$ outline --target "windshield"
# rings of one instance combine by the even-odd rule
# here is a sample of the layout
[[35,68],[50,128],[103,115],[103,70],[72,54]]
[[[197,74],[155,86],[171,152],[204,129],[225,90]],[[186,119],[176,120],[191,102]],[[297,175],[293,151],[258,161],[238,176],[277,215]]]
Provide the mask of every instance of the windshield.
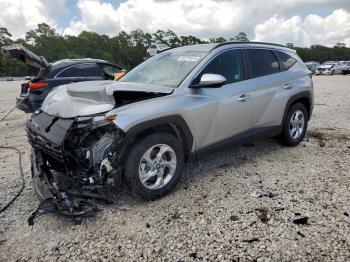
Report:
[[149,84],[160,85],[166,86],[175,87],[179,86],[186,77],[194,68],[208,53],[204,52],[183,51],[181,52],[168,52],[155,56],[142,64],[125,75],[120,81],[123,82],[129,82]]

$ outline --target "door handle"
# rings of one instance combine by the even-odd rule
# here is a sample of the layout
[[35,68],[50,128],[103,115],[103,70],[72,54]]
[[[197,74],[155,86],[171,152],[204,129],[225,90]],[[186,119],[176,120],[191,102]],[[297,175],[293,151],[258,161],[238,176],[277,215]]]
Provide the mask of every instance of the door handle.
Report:
[[242,96],[241,94],[237,100],[238,101],[243,102],[247,101],[250,97],[250,96],[246,94],[242,94]]
[[284,84],[283,88],[286,89],[292,89],[293,88],[295,84],[293,83],[288,83]]

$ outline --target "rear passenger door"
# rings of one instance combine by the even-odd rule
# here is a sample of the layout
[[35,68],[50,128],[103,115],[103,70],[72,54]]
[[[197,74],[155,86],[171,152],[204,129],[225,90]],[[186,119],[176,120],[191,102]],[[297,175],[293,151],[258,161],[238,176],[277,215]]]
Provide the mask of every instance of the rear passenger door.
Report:
[[[277,126],[281,124],[281,117],[286,103],[285,99],[290,95],[288,91],[289,85],[292,87],[292,78],[290,84],[288,81],[285,73],[283,73],[284,69],[284,65],[278,57],[278,51],[274,51],[267,49],[258,48],[254,49],[245,49],[244,53],[244,57],[246,61],[250,79],[247,81],[247,85],[251,91],[251,96],[253,109],[252,114],[252,127],[255,128]],[[296,62],[292,57],[289,61],[288,58],[282,57],[284,53],[282,51],[281,59],[285,59],[286,64]]]

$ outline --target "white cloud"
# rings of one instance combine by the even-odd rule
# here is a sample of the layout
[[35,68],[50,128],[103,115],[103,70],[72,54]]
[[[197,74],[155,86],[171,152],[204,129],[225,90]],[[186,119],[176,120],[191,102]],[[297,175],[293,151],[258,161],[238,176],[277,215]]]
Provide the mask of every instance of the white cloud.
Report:
[[88,30],[95,31],[99,33],[112,34],[120,31],[118,11],[109,3],[105,3],[100,1],[92,0],[79,0],[77,5],[80,11],[80,20],[75,19],[70,22],[70,26],[64,30],[64,33],[74,35],[78,34],[83,30]]
[[26,31],[36,28],[38,23],[44,22],[56,28],[57,27],[56,20],[59,16],[63,15],[66,10],[65,4],[65,0],[57,0],[53,1],[49,0],[0,0],[0,25],[5,27],[12,33],[14,37],[23,37]]
[[[148,32],[153,32],[159,29],[170,29],[179,34],[191,34],[204,38],[223,36],[229,38],[241,31],[246,32],[252,39],[283,43],[291,42],[302,45],[308,45],[314,43],[332,44],[341,41],[346,42],[350,34],[346,26],[349,22],[349,0],[310,0],[306,3],[302,0],[292,0],[288,1],[270,0],[268,4],[264,1],[248,0],[244,1],[234,0],[194,0],[190,1],[180,0],[128,0],[117,7],[99,0],[78,0],[78,7],[80,11],[81,19],[71,21],[70,26],[63,31],[68,34],[77,34],[84,30],[90,30],[111,35],[117,34],[121,30],[130,31],[140,28]],[[307,9],[312,10],[319,8],[344,7],[325,18],[310,14],[304,20],[298,13]]]
[[291,42],[303,46],[308,46],[312,44],[320,44],[333,46],[335,43],[342,42],[349,46],[350,46],[350,13],[342,9],[334,10],[329,16],[323,18],[317,15],[308,15],[304,20],[299,16],[294,16],[288,19],[282,18],[275,15],[269,19],[260,24],[255,27],[255,40],[260,41],[267,41],[285,44]]
[[[128,32],[140,28],[147,32],[154,32],[159,29],[165,30],[169,29],[173,30],[178,34],[191,34],[203,38],[223,36],[227,38],[231,37],[242,31],[247,33],[249,38],[259,40],[282,43],[292,42],[298,45],[307,45],[317,43],[330,45],[340,41],[350,44],[349,20],[350,6],[349,0],[290,0],[286,1],[274,0],[267,1],[249,0],[152,0],[127,0],[117,6],[103,0],[77,0],[77,6],[79,13],[74,15],[67,28],[59,28],[56,20],[65,12],[65,0],[0,0],[0,26],[5,26],[16,36],[20,36],[26,31],[35,28],[38,23],[45,22],[53,26],[63,33],[76,35],[85,29],[109,35],[117,35],[122,29]],[[325,14],[325,10],[334,12],[322,17],[316,14],[321,13]]]

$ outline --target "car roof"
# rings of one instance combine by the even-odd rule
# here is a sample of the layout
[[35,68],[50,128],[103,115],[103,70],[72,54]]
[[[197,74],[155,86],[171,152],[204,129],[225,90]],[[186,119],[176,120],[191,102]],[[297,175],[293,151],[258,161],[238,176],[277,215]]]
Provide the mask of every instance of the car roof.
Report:
[[180,47],[172,49],[172,50],[185,51],[191,51],[196,52],[194,51],[203,52],[209,52],[220,47],[226,47],[224,46],[233,47],[253,47],[273,49],[280,49],[291,52],[295,53],[296,51],[285,46],[277,44],[261,42],[254,42],[246,41],[248,42],[236,41],[226,41],[228,42],[220,43],[201,44],[186,46]]

